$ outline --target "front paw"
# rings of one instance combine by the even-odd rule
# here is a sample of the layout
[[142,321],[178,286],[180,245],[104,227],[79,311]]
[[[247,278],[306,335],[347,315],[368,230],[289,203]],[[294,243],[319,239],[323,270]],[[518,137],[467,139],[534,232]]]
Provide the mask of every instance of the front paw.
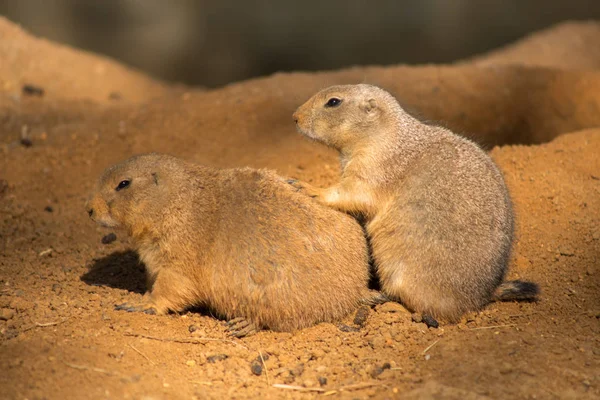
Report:
[[312,186],[304,182],[294,179],[287,179],[286,182],[293,187],[298,191],[310,197],[314,198],[318,197],[318,190]]
[[126,303],[122,303],[124,304],[115,305],[115,310],[125,311],[130,312],[142,312],[151,315],[157,315],[158,313],[156,308],[152,305],[145,303],[138,304]]
[[295,179],[287,179],[286,182],[288,184],[295,188],[299,191],[303,189],[303,185],[302,184],[299,180]]

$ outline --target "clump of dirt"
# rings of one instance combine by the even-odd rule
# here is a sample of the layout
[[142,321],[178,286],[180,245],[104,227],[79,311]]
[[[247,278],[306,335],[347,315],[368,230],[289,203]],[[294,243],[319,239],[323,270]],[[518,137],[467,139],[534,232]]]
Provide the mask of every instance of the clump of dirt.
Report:
[[[596,70],[599,23],[569,23],[489,55],[486,65],[368,67],[313,74],[284,74],[238,83],[213,91],[164,85],[111,61],[31,37],[4,19],[0,21],[0,153],[0,392],[7,398],[248,398],[312,397],[334,393],[344,398],[389,397],[424,398],[592,398],[600,396],[600,303],[599,299],[600,201],[600,73]],[[140,297],[144,290],[143,268],[123,233],[101,230],[90,221],[82,205],[101,169],[138,152],[161,151],[217,167],[240,166],[264,167],[320,185],[332,184],[339,174],[336,154],[297,135],[291,117],[293,110],[317,90],[329,84],[372,82],[392,91],[410,111],[429,121],[441,123],[486,145],[506,176],[518,216],[518,236],[509,277],[538,281],[544,291],[538,303],[499,303],[467,316],[458,324],[433,329],[412,321],[411,314],[397,303],[382,304],[361,319],[362,328],[341,330],[335,324],[324,324],[292,333],[263,332],[242,340],[227,338],[222,322],[199,310],[179,315],[155,316],[114,311],[114,305]],[[340,322],[353,327],[353,315]],[[568,48],[571,62],[563,62]],[[29,84],[40,90],[22,89]]]

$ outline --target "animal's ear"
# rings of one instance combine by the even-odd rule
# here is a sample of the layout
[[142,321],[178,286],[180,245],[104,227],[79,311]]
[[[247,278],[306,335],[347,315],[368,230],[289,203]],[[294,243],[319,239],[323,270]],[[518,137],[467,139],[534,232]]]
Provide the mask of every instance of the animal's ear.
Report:
[[159,183],[158,178],[158,174],[155,172],[154,172],[151,174],[153,178],[156,185],[160,184]]
[[376,100],[372,98],[363,101],[360,105],[361,111],[362,109],[365,113],[369,114],[373,113],[378,110],[378,105]]

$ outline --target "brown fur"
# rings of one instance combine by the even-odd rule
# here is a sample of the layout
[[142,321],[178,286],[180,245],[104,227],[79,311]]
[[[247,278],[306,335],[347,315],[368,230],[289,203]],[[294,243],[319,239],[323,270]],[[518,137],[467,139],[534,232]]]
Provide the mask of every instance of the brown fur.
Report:
[[[341,151],[342,180],[331,188],[319,189],[298,181],[294,185],[322,203],[363,218],[371,242],[374,260],[384,293],[401,301],[412,310],[454,322],[467,311],[480,309],[491,300],[494,292],[504,279],[513,240],[513,215],[510,198],[501,173],[488,155],[473,143],[441,127],[425,125],[405,112],[394,98],[384,90],[370,85],[348,85],[330,87],[316,94],[296,111],[294,118],[301,134]],[[333,97],[340,101],[338,106],[326,105]]]
[[[123,228],[128,231],[146,268],[149,285],[142,304],[124,309],[162,314],[172,311],[178,312],[194,305],[205,305],[228,319],[246,319],[258,328],[288,331],[309,326],[320,322],[338,320],[357,307],[362,299],[372,296],[367,288],[369,276],[366,239],[360,225],[348,216],[317,204],[295,190],[273,172],[246,168],[217,170],[201,166],[165,155],[150,154],[135,157],[107,169],[100,179],[95,192],[87,205],[88,212],[95,221],[105,226]],[[117,187],[122,180],[130,180],[129,186],[118,191]]]

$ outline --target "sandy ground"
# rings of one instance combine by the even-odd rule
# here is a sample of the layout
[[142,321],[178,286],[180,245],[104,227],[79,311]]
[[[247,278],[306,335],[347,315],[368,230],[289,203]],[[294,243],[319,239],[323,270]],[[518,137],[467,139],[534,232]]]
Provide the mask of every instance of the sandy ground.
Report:
[[[0,19],[0,338],[0,397],[11,399],[53,399],[308,398],[332,395],[337,398],[440,398],[463,399],[496,398],[599,398],[600,390],[600,108],[600,23],[566,23],[489,54],[452,65],[360,67],[334,72],[279,74],[210,91],[165,85],[107,59],[34,38],[6,20]],[[325,185],[335,182],[339,166],[334,153],[297,135],[291,117],[292,111],[315,91],[332,83],[376,83],[392,91],[410,111],[429,121],[443,124],[485,145],[503,171],[514,200],[518,219],[518,235],[509,277],[538,281],[543,292],[538,303],[499,303],[467,316],[458,324],[431,329],[411,321],[410,313],[395,302],[377,306],[359,332],[341,332],[335,324],[323,324],[293,333],[263,332],[240,341],[228,338],[220,320],[197,312],[162,317],[113,311],[114,304],[139,298],[144,290],[143,270],[123,233],[112,244],[101,243],[108,231],[95,227],[82,206],[97,176],[107,166],[138,152],[162,151],[213,166],[270,167],[282,174]],[[299,386],[305,391],[272,387],[273,383]]]

